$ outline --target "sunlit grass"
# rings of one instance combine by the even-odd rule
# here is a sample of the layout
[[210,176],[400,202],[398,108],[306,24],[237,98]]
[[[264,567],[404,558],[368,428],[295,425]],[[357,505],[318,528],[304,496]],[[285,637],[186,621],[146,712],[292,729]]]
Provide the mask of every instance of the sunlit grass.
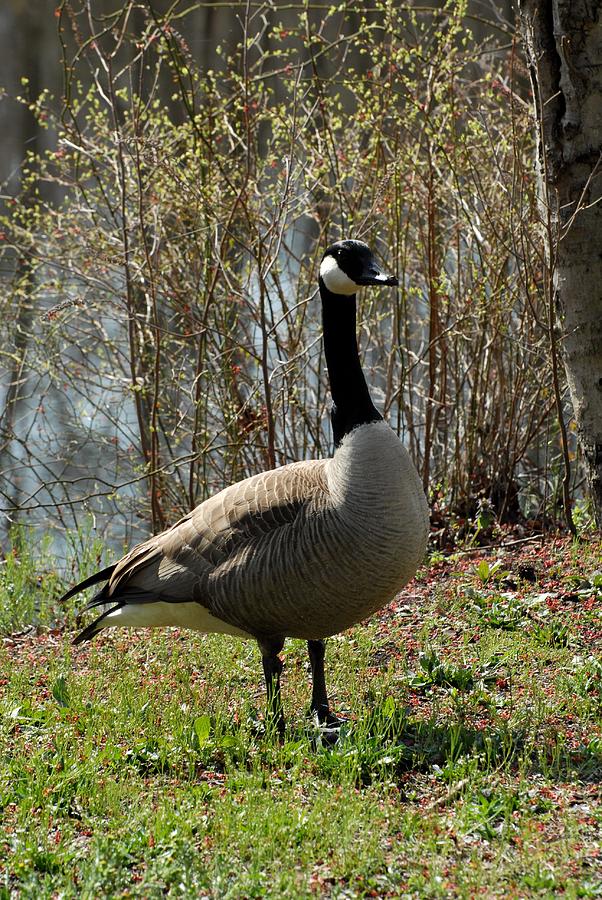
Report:
[[[264,692],[259,655],[253,643],[175,631],[114,633],[81,648],[70,647],[71,629],[56,628],[58,581],[50,581],[35,600],[26,599],[26,585],[35,585],[33,558],[16,554],[19,565],[3,570],[2,595],[5,637],[0,657],[2,732],[0,883],[4,896],[218,896],[222,897],[399,896],[546,896],[561,892],[567,897],[600,896],[598,837],[602,819],[598,785],[602,772],[601,664],[594,652],[602,627],[599,599],[594,591],[579,600],[570,599],[579,573],[593,585],[600,545],[590,544],[573,559],[566,545],[556,546],[554,580],[515,591],[516,604],[525,614],[509,629],[482,615],[503,589],[495,578],[479,584],[481,605],[474,602],[475,568],[441,564],[410,587],[409,597],[370,622],[328,642],[327,671],[334,708],[349,718],[335,747],[323,746],[308,717],[309,683],[305,645],[296,641],[286,645],[283,687],[288,726],[283,745],[263,729]],[[24,610],[36,608],[41,620],[39,632],[22,633]]]

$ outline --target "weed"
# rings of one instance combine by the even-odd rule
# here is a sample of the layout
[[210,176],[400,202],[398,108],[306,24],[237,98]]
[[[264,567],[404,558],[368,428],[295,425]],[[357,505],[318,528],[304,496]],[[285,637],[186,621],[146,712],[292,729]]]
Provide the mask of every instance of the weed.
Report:
[[437,686],[464,692],[470,691],[477,686],[482,686],[495,682],[499,674],[499,667],[496,662],[492,661],[487,665],[478,670],[474,670],[467,666],[441,660],[436,651],[432,649],[425,652],[420,653],[418,659],[420,670],[409,675],[408,685],[415,689],[427,689]]
[[571,670],[568,688],[573,692],[581,696],[589,696],[593,695],[599,697],[602,701],[602,660],[593,656],[589,657],[575,656],[571,662]]
[[522,601],[513,594],[495,594],[491,596],[484,596],[473,591],[469,596],[472,601],[472,609],[476,614],[476,620],[482,626],[509,631],[514,631],[525,623],[525,609]]
[[569,626],[561,622],[553,620],[548,622],[542,623],[536,622],[529,632],[531,636],[537,643],[554,648],[561,648],[569,646],[574,640],[571,630]]
[[549,868],[545,868],[541,866],[537,866],[532,872],[526,874],[522,880],[524,885],[533,891],[539,892],[544,891],[554,891],[559,886],[554,872]]
[[0,562],[0,631],[7,632],[14,631],[37,624],[46,624],[52,620],[56,613],[54,601],[59,583],[59,575],[55,568],[41,564],[41,560],[48,557],[51,538],[46,536],[39,547],[33,539],[33,530],[15,526],[11,531],[10,540],[11,549]]
[[522,799],[516,791],[509,791],[482,789],[466,803],[463,809],[463,823],[467,833],[476,834],[485,839],[492,840],[500,837],[503,828],[512,823],[513,815],[523,807]]
[[420,670],[412,674],[408,680],[409,686],[413,688],[426,688],[434,686],[453,687],[463,691],[471,690],[475,683],[474,673],[467,667],[441,661],[436,651],[430,650],[419,655]]
[[575,503],[572,512],[574,523],[580,535],[589,534],[595,534],[596,530],[596,524],[592,501],[588,498],[578,498]]
[[474,574],[480,584],[487,585],[492,581],[500,581],[510,573],[503,569],[503,564],[501,560],[497,560],[493,563],[489,563],[489,561],[484,559],[479,562],[474,568]]
[[577,597],[582,600],[592,599],[595,600],[602,600],[602,572],[596,571],[586,577],[581,574],[569,575],[568,580],[576,590]]

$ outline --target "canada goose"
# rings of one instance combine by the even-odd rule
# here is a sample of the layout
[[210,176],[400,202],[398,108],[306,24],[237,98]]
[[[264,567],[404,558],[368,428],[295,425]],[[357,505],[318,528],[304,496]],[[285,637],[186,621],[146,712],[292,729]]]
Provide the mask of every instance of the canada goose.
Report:
[[86,579],[64,594],[63,600],[98,582],[107,581],[84,609],[112,604],[74,639],[75,644],[91,639],[106,627],[177,626],[256,639],[261,650],[269,708],[281,733],[285,727],[280,697],[281,652],[286,637],[307,639],[312,678],[311,708],[321,723],[337,724],[330,712],[324,677],[324,639],[357,623],[387,604],[413,576],[426,550],[429,514],[421,482],[405,448],[372,403],[359,360],[356,333],[356,291],[362,285],[398,285],[396,277],[384,275],[367,245],[358,240],[343,240],[328,247],[321,260],[319,286],[322,303],[324,348],[333,402],[331,415],[335,447],[333,458],[296,462],[252,476],[232,485],[200,504],[172,527],[133,548],[123,559]]

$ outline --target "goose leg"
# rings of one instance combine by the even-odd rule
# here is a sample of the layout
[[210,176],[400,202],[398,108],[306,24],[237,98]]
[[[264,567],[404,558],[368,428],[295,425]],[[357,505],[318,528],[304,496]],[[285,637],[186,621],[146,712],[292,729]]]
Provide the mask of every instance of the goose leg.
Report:
[[311,711],[316,713],[319,723],[335,727],[341,725],[341,720],[331,713],[326,690],[324,667],[325,645],[324,640],[309,640],[307,644],[312,676],[312,688]]
[[280,737],[284,737],[285,724],[280,691],[280,676],[283,668],[283,664],[278,655],[284,645],[284,639],[276,639],[259,643],[262,655],[262,661],[267,693],[267,717],[275,726]]
[[324,640],[308,640],[307,644],[311,669],[312,685],[311,712],[316,713],[320,723],[324,723],[329,715],[329,706],[326,689],[324,667],[325,645]]

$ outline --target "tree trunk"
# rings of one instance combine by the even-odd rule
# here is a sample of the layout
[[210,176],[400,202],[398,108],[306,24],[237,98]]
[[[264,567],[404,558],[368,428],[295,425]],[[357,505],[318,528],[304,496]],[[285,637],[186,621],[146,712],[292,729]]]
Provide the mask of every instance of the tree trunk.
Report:
[[598,0],[520,0],[522,27],[528,55],[537,122],[539,127],[538,154],[544,212],[548,225],[548,258],[550,262],[555,305],[559,315],[559,335],[579,440],[598,527],[602,527],[602,62],[602,11]]

